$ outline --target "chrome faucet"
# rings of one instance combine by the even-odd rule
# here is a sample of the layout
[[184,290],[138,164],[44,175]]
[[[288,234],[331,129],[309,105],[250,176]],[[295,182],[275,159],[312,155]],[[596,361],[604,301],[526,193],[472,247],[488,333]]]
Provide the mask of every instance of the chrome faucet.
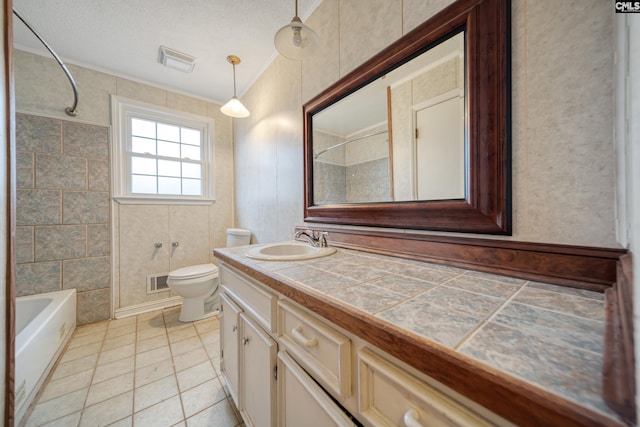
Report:
[[297,239],[301,237],[305,237],[305,238],[312,246],[317,247],[328,247],[326,238],[328,234],[327,232],[314,231],[310,230],[299,230],[294,234],[294,239]]

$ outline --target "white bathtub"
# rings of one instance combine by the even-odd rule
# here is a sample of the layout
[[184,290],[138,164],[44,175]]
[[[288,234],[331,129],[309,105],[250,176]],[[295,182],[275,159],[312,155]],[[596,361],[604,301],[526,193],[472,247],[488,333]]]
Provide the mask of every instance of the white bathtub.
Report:
[[16,425],[20,425],[22,419],[26,412],[76,327],[76,290],[72,289],[16,298],[16,331],[15,354],[15,415]]

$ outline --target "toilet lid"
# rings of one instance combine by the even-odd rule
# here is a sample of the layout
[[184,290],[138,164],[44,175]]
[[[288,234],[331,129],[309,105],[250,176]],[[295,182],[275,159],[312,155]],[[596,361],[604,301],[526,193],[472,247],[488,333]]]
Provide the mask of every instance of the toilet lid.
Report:
[[213,264],[200,264],[181,268],[173,271],[169,273],[169,278],[179,279],[190,278],[196,278],[211,274],[217,272],[218,268]]

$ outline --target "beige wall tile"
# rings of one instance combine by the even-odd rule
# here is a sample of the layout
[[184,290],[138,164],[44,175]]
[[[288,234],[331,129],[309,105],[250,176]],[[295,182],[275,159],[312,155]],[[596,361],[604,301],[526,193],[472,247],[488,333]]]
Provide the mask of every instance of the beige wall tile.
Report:
[[16,275],[16,292],[17,296],[31,295],[41,293],[56,291],[61,289],[61,280],[62,270],[61,261],[53,261],[49,262],[41,262],[21,264],[17,264]]
[[171,243],[178,242],[179,246],[175,247],[171,247],[171,251],[169,268],[172,270],[190,265],[201,264],[209,262],[209,253],[211,249],[209,239],[209,210],[207,206],[169,206],[169,230]]
[[403,0],[403,34],[406,34],[447,6],[454,2],[454,0]]
[[109,223],[110,202],[108,193],[104,192],[68,191],[63,191],[63,224],[70,224]]
[[16,114],[16,145],[19,150],[24,150],[56,154],[62,154],[62,122],[58,120],[49,118],[36,116],[28,114]]
[[84,291],[108,288],[110,287],[110,262],[108,257],[101,257],[99,258],[88,258],[69,260],[63,260],[63,289],[70,289],[75,288],[80,292]]

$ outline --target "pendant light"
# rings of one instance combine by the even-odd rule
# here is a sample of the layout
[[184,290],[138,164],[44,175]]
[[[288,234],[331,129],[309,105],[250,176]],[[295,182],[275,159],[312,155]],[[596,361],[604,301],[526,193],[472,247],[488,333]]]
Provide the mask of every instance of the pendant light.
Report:
[[235,66],[241,62],[240,58],[234,55],[227,56],[227,61],[232,64],[233,68],[233,82],[234,86],[233,97],[224,105],[220,109],[222,113],[228,116],[237,118],[241,118],[248,117],[250,114],[249,110],[243,105],[237,97],[236,92]]
[[298,15],[298,1],[295,1],[295,15],[290,23],[281,28],[275,35],[274,40],[275,48],[284,56],[291,59],[298,60],[302,59],[311,55],[318,49],[320,42],[319,38],[313,30],[303,24]]

